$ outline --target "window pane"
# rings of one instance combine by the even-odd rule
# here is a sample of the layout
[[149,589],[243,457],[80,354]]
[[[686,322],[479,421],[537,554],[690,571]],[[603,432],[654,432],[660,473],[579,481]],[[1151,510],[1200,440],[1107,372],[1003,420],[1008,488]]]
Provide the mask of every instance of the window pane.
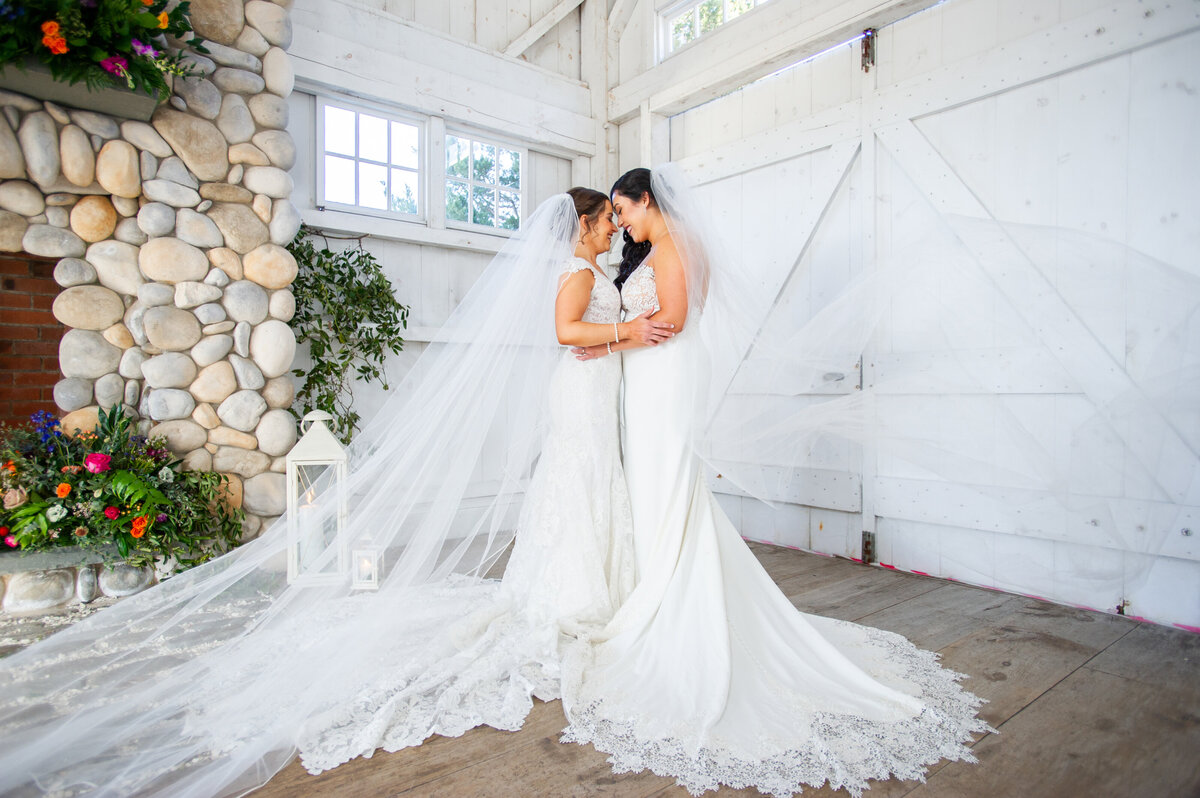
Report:
[[674,19],[672,23],[672,49],[676,49],[693,40],[695,36],[693,12],[690,9]]
[[330,106],[325,106],[324,131],[324,151],[353,156],[355,155],[355,112]]
[[393,168],[392,170],[391,197],[390,210],[398,212],[412,214],[417,214],[418,192],[417,173]]
[[520,194],[504,191],[499,191],[498,227],[514,230],[520,227]]
[[495,146],[473,142],[473,173],[472,178],[477,182],[492,184],[496,183],[496,150]]
[[359,162],[359,200],[358,204],[364,207],[378,209],[387,209],[388,205],[387,200],[387,167]]
[[701,34],[709,32],[713,30],[722,23],[722,0],[705,0],[698,8]]
[[326,155],[324,161],[324,202],[330,202],[343,203],[352,205],[356,203],[355,176],[355,161],[330,155]]
[[466,222],[468,218],[468,187],[466,183],[453,180],[446,180],[446,219],[451,220]]
[[476,187],[473,192],[472,211],[472,223],[495,227],[495,191],[484,188]]
[[392,144],[391,161],[393,165],[414,169],[418,169],[418,130],[415,126],[392,121],[391,126]]
[[753,5],[753,0],[726,0],[727,4],[726,11],[726,20],[732,19],[749,10]]
[[504,149],[499,149],[498,160],[499,185],[503,186],[520,189],[520,153]]
[[469,178],[469,140],[447,135],[446,140],[446,172],[448,176]]
[[387,120],[365,114],[359,114],[359,157],[378,161],[387,162]]

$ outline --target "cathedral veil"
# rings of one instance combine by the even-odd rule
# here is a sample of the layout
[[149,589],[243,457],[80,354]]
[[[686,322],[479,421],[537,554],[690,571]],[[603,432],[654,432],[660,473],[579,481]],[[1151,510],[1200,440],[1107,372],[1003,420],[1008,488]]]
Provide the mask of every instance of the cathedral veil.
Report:
[[[1119,597],[1152,577],[1155,555],[1195,558],[1180,530],[1193,525],[1200,486],[1200,276],[1186,264],[1168,263],[1115,238],[1064,227],[1037,226],[994,218],[937,213],[922,203],[908,203],[893,221],[889,253],[833,291],[818,271],[841,268],[814,255],[781,281],[768,275],[778,264],[749,263],[729,252],[720,221],[726,212],[748,235],[787,235],[768,219],[742,219],[719,189],[691,186],[679,168],[669,164],[653,170],[654,191],[688,270],[690,301],[705,304],[699,324],[711,364],[711,385],[695,436],[697,450],[729,494],[822,506],[819,490],[805,485],[833,473],[868,482],[864,462],[884,476],[875,491],[899,485],[918,494],[904,516],[935,526],[947,572],[988,578],[977,556],[960,557],[957,552],[986,546],[994,558],[1027,558],[1026,549],[959,533],[955,526],[1037,538],[1047,558],[1027,592],[1040,594],[1051,573],[1065,596]],[[1069,552],[1057,543],[1086,542],[1094,552]],[[1046,391],[1062,395],[1048,416]]]
[[[1198,502],[1200,436],[1197,276],[1116,243],[1068,231],[952,217],[941,226],[914,222],[887,262],[848,284],[802,323],[780,324],[789,309],[755,268],[722,250],[720,229],[710,222],[717,199],[690,187],[677,168],[654,169],[653,190],[687,269],[691,325],[703,339],[711,387],[695,392],[696,450],[736,493],[796,502],[797,469],[845,469],[870,458],[926,485],[930,524],[952,509],[943,497],[947,486],[973,490],[1005,524],[1051,529],[1091,518],[1096,541],[1139,552],[1164,552],[1181,513]],[[570,256],[579,222],[566,195],[547,201],[502,250],[352,448],[348,535],[369,535],[385,548],[388,567],[379,593],[353,593],[348,584],[299,588],[286,585],[284,523],[238,550],[103,611],[0,663],[0,793],[234,795],[263,784],[290,759],[316,720],[338,707],[352,707],[360,686],[390,679],[398,656],[422,661],[454,651],[454,634],[470,635],[477,626],[445,628],[449,612],[485,610],[495,599],[480,578],[512,540],[528,477],[544,438],[547,383],[561,348],[554,339],[552,307],[561,263]],[[1005,305],[980,260],[990,254],[1034,275],[1052,273],[1063,283],[1091,276],[1137,275],[1124,283],[1137,305],[1168,309],[1156,334],[1133,342],[1131,379],[1118,384],[1090,341],[1091,326],[1044,313],[1035,293],[1028,307]],[[998,319],[1010,345],[988,355],[1022,368],[1062,372],[1081,398],[1062,419],[1041,419],[995,385],[995,369],[959,340],[981,313]],[[1133,501],[1091,489],[1082,476],[1094,472],[1091,443],[1114,436],[1126,442],[1123,479],[1134,487]],[[900,323],[919,326],[936,349],[895,353],[881,369],[865,358]],[[1100,562],[1070,578],[1108,583],[1129,573]],[[1164,471],[1164,439],[1182,440],[1187,470]],[[1047,434],[1066,437],[1066,457],[1052,455]]]
[[[256,540],[105,610],[0,662],[0,794],[13,795],[60,794],[209,796],[241,794],[266,782],[292,758],[308,721],[352,701],[361,686],[384,680],[400,657],[420,657],[423,646],[453,652],[447,612],[469,611],[492,598],[473,594],[481,578],[511,542],[529,476],[546,430],[545,406],[550,373],[563,351],[553,332],[553,309],[558,278],[578,236],[578,218],[566,194],[545,201],[501,250],[382,409],[351,446],[345,536],[368,537],[385,551],[385,572],[378,592],[352,592],[348,575],[339,585],[297,587],[286,583],[287,524],[282,518]],[[336,512],[336,496],[326,492],[308,523],[319,523]],[[443,591],[449,585],[460,604],[452,611]]]

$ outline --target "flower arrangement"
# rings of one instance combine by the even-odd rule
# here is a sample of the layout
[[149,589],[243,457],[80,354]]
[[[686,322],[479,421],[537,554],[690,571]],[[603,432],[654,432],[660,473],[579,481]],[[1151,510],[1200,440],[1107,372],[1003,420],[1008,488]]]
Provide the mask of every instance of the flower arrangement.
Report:
[[132,433],[131,422],[118,405],[102,413],[94,431],[65,436],[57,419],[46,413],[34,414],[32,425],[0,428],[0,489],[2,496],[0,539],[10,549],[41,550],[70,545],[92,548],[115,546],[121,557],[131,565],[142,566],[159,560],[189,568],[238,545],[243,511],[229,508],[223,498],[226,476],[217,473],[180,471],[161,438],[149,439]]
[[166,75],[195,75],[195,69],[182,61],[183,51],[167,52],[167,36],[203,54],[207,52],[201,40],[194,36],[188,17],[189,1],[176,3],[166,0],[0,0],[0,64],[15,63],[22,66],[28,58],[33,58],[47,65],[55,80],[70,83],[84,82],[92,90],[118,82],[165,100],[171,95]]

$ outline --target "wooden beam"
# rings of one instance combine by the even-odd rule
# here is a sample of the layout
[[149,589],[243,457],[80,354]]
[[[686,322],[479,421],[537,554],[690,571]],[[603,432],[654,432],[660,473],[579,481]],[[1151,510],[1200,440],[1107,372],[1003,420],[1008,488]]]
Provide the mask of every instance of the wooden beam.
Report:
[[561,0],[555,7],[506,46],[502,51],[506,56],[517,57],[523,54],[526,50],[540,39],[582,4],[583,0]]
[[649,70],[612,89],[608,120],[622,123],[636,116],[643,100],[649,100],[652,111],[670,116],[714,99],[766,75],[856,37],[865,27],[879,28],[936,4],[940,0],[775,0],[723,26]]
[[485,234],[473,231],[446,228],[438,229],[420,222],[413,222],[329,209],[299,208],[304,224],[328,231],[368,235],[377,238],[452,249],[494,254],[499,251],[508,240],[506,236]]
[[293,9],[294,41],[289,51],[299,84],[388,104],[517,137],[544,150],[569,157],[595,152],[594,120],[589,89],[585,85],[532,64],[453,39],[346,0],[334,4],[306,3]]
[[630,20],[637,4],[638,0],[616,0],[609,15],[609,34],[614,37],[619,39]]
[[615,131],[606,122],[610,67],[615,67],[615,59],[610,59],[609,51],[610,41],[607,31],[608,0],[585,0],[581,12],[581,24],[580,71],[590,93],[595,155],[590,158],[585,171],[583,164],[578,164],[574,174],[575,185],[591,186],[605,192],[615,177]]

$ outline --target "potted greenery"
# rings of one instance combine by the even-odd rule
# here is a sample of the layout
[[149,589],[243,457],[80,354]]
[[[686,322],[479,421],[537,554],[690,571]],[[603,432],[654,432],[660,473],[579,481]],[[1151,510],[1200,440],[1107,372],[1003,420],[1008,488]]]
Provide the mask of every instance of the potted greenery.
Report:
[[[298,263],[298,273],[292,285],[297,309],[290,323],[299,344],[308,346],[309,365],[292,371],[301,381],[292,410],[298,419],[313,410],[325,411],[333,417],[329,427],[343,443],[350,443],[361,417],[353,408],[352,381],[378,382],[385,390],[389,388],[384,367],[388,354],[398,354],[403,348],[409,308],[398,301],[380,263],[355,237],[356,245],[336,251],[330,249],[326,234],[303,225],[287,248]],[[326,240],[319,250],[312,241],[317,236]]]
[[105,553],[115,549],[121,559],[133,566],[168,563],[182,567],[194,566],[237,545],[241,534],[242,510],[229,507],[225,499],[226,476],[217,473],[183,471],[167,449],[165,440],[136,435],[120,405],[102,413],[94,430],[64,436],[58,420],[45,412],[34,415],[33,423],[16,427],[0,426],[0,550],[44,551],[72,545]]
[[175,5],[169,0],[0,0],[0,86],[49,100],[123,116],[148,119],[157,105],[171,96],[170,77],[195,74],[180,50],[170,54],[167,49],[167,36],[200,52],[208,52],[192,32],[186,0]]

